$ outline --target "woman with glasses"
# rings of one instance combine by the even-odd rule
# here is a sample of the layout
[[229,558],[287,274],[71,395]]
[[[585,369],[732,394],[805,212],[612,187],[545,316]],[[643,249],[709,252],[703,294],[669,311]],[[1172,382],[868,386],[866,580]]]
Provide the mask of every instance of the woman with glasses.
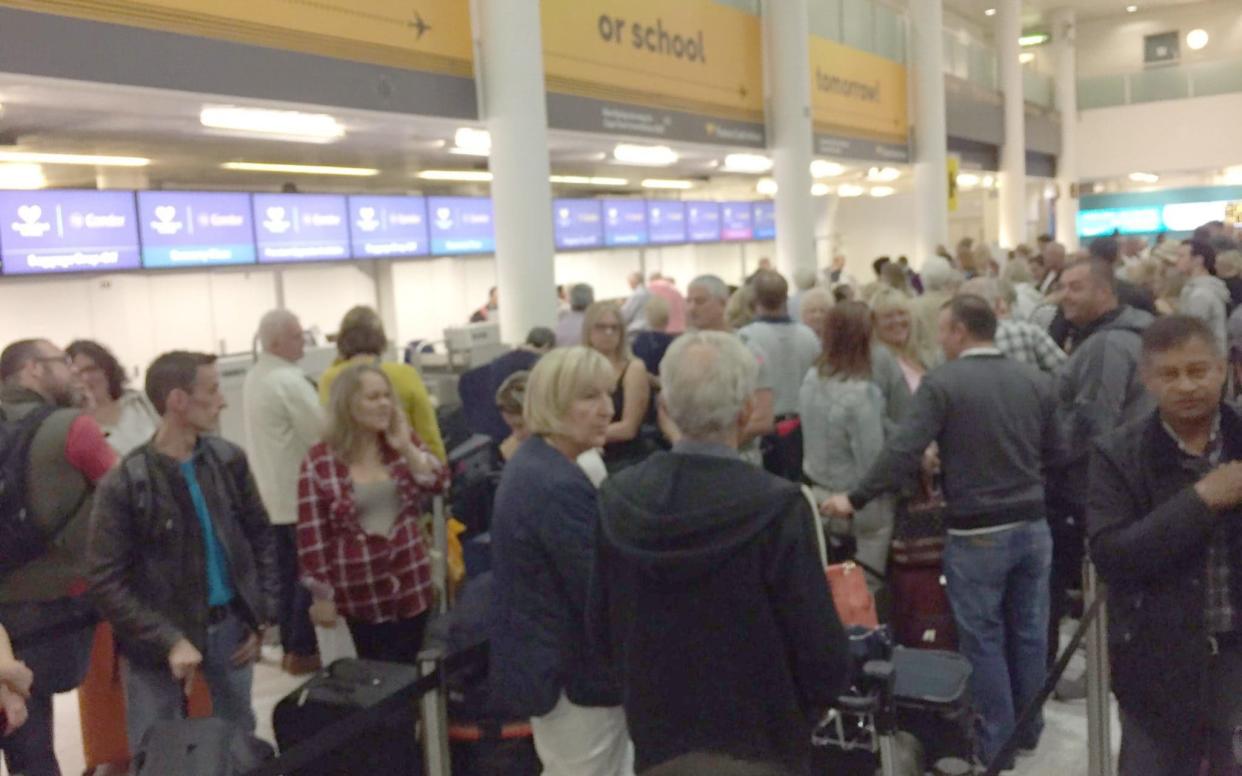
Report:
[[604,461],[610,475],[645,459],[654,449],[639,433],[651,407],[651,383],[647,369],[641,360],[633,357],[627,340],[626,329],[620,307],[613,302],[599,302],[591,305],[584,315],[583,342],[607,358],[615,373],[615,381],[611,394],[614,405],[613,421],[608,426],[603,453]]
[[121,457],[149,440],[155,432],[159,419],[146,396],[140,392],[126,388],[127,376],[115,356],[101,344],[88,340],[78,340],[68,346],[67,353],[85,389],[88,409],[104,432],[108,443]]

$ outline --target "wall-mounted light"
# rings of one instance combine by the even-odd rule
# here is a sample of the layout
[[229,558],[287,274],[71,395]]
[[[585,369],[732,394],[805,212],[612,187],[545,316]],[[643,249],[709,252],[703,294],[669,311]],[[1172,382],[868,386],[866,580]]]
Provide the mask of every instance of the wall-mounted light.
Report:
[[1189,49],[1197,51],[1201,50],[1208,45],[1210,38],[1206,30],[1200,29],[1194,29],[1189,32],[1186,37],[1186,43]]

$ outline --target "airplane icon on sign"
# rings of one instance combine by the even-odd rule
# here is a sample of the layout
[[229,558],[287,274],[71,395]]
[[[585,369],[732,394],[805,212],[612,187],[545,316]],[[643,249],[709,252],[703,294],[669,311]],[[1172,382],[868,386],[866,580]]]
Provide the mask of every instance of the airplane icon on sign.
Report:
[[415,10],[415,19],[406,24],[411,28],[415,29],[417,32],[417,39],[421,40],[421,39],[432,27],[426,23],[419,12]]

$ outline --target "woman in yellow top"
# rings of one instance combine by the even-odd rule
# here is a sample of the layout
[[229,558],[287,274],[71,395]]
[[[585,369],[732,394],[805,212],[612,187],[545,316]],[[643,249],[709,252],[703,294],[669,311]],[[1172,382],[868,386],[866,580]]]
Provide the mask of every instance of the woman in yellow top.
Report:
[[381,356],[388,344],[379,315],[370,307],[360,306],[348,311],[342,320],[337,339],[339,358],[319,379],[318,387],[321,403],[327,407],[333,381],[340,373],[351,366],[360,363],[377,364],[391,382],[399,404],[404,410],[410,425],[427,447],[442,461],[448,460],[430,396],[417,370],[409,365],[397,362],[381,362]]

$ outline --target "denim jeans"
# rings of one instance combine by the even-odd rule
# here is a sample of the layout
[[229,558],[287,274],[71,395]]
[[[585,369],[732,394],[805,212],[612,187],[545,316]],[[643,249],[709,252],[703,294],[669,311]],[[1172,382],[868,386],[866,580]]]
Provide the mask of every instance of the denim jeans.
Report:
[[[251,703],[254,664],[236,668],[231,663],[231,656],[250,634],[250,628],[235,614],[231,614],[221,622],[209,627],[206,647],[200,668],[208,684],[213,708],[213,716],[227,720],[252,733],[255,729],[256,719]],[[159,667],[136,665],[128,660],[122,660],[122,672],[127,716],[126,723],[129,746],[132,753],[138,752],[143,738],[153,725],[160,721],[184,718],[186,701],[181,683],[175,679],[166,664]]]
[[[1017,716],[1037,696],[1046,679],[1047,637],[1052,540],[1047,522],[1041,519],[999,532],[972,536],[948,536],[944,557],[947,591],[959,633],[960,651],[972,663],[972,697],[982,718],[981,754],[989,762],[1015,730]],[[1044,725],[1040,714],[1018,740],[1022,748],[1035,748]]]
[[57,638],[27,647],[20,643],[24,634],[78,618],[90,612],[89,604],[78,598],[64,598],[46,602],[0,604],[0,622],[17,643],[15,647],[16,656],[27,664],[34,676],[31,696],[27,702],[28,721],[9,737],[0,738],[0,751],[4,752],[9,772],[26,776],[60,776],[60,770],[54,753],[53,694],[75,689],[83,680],[88,666],[95,627],[91,625]]
[[296,524],[273,526],[280,580],[279,609],[278,613],[281,642],[285,654],[308,656],[317,654],[317,643],[314,628],[309,617],[309,611],[312,601],[311,593],[299,582],[299,570],[296,543]]

